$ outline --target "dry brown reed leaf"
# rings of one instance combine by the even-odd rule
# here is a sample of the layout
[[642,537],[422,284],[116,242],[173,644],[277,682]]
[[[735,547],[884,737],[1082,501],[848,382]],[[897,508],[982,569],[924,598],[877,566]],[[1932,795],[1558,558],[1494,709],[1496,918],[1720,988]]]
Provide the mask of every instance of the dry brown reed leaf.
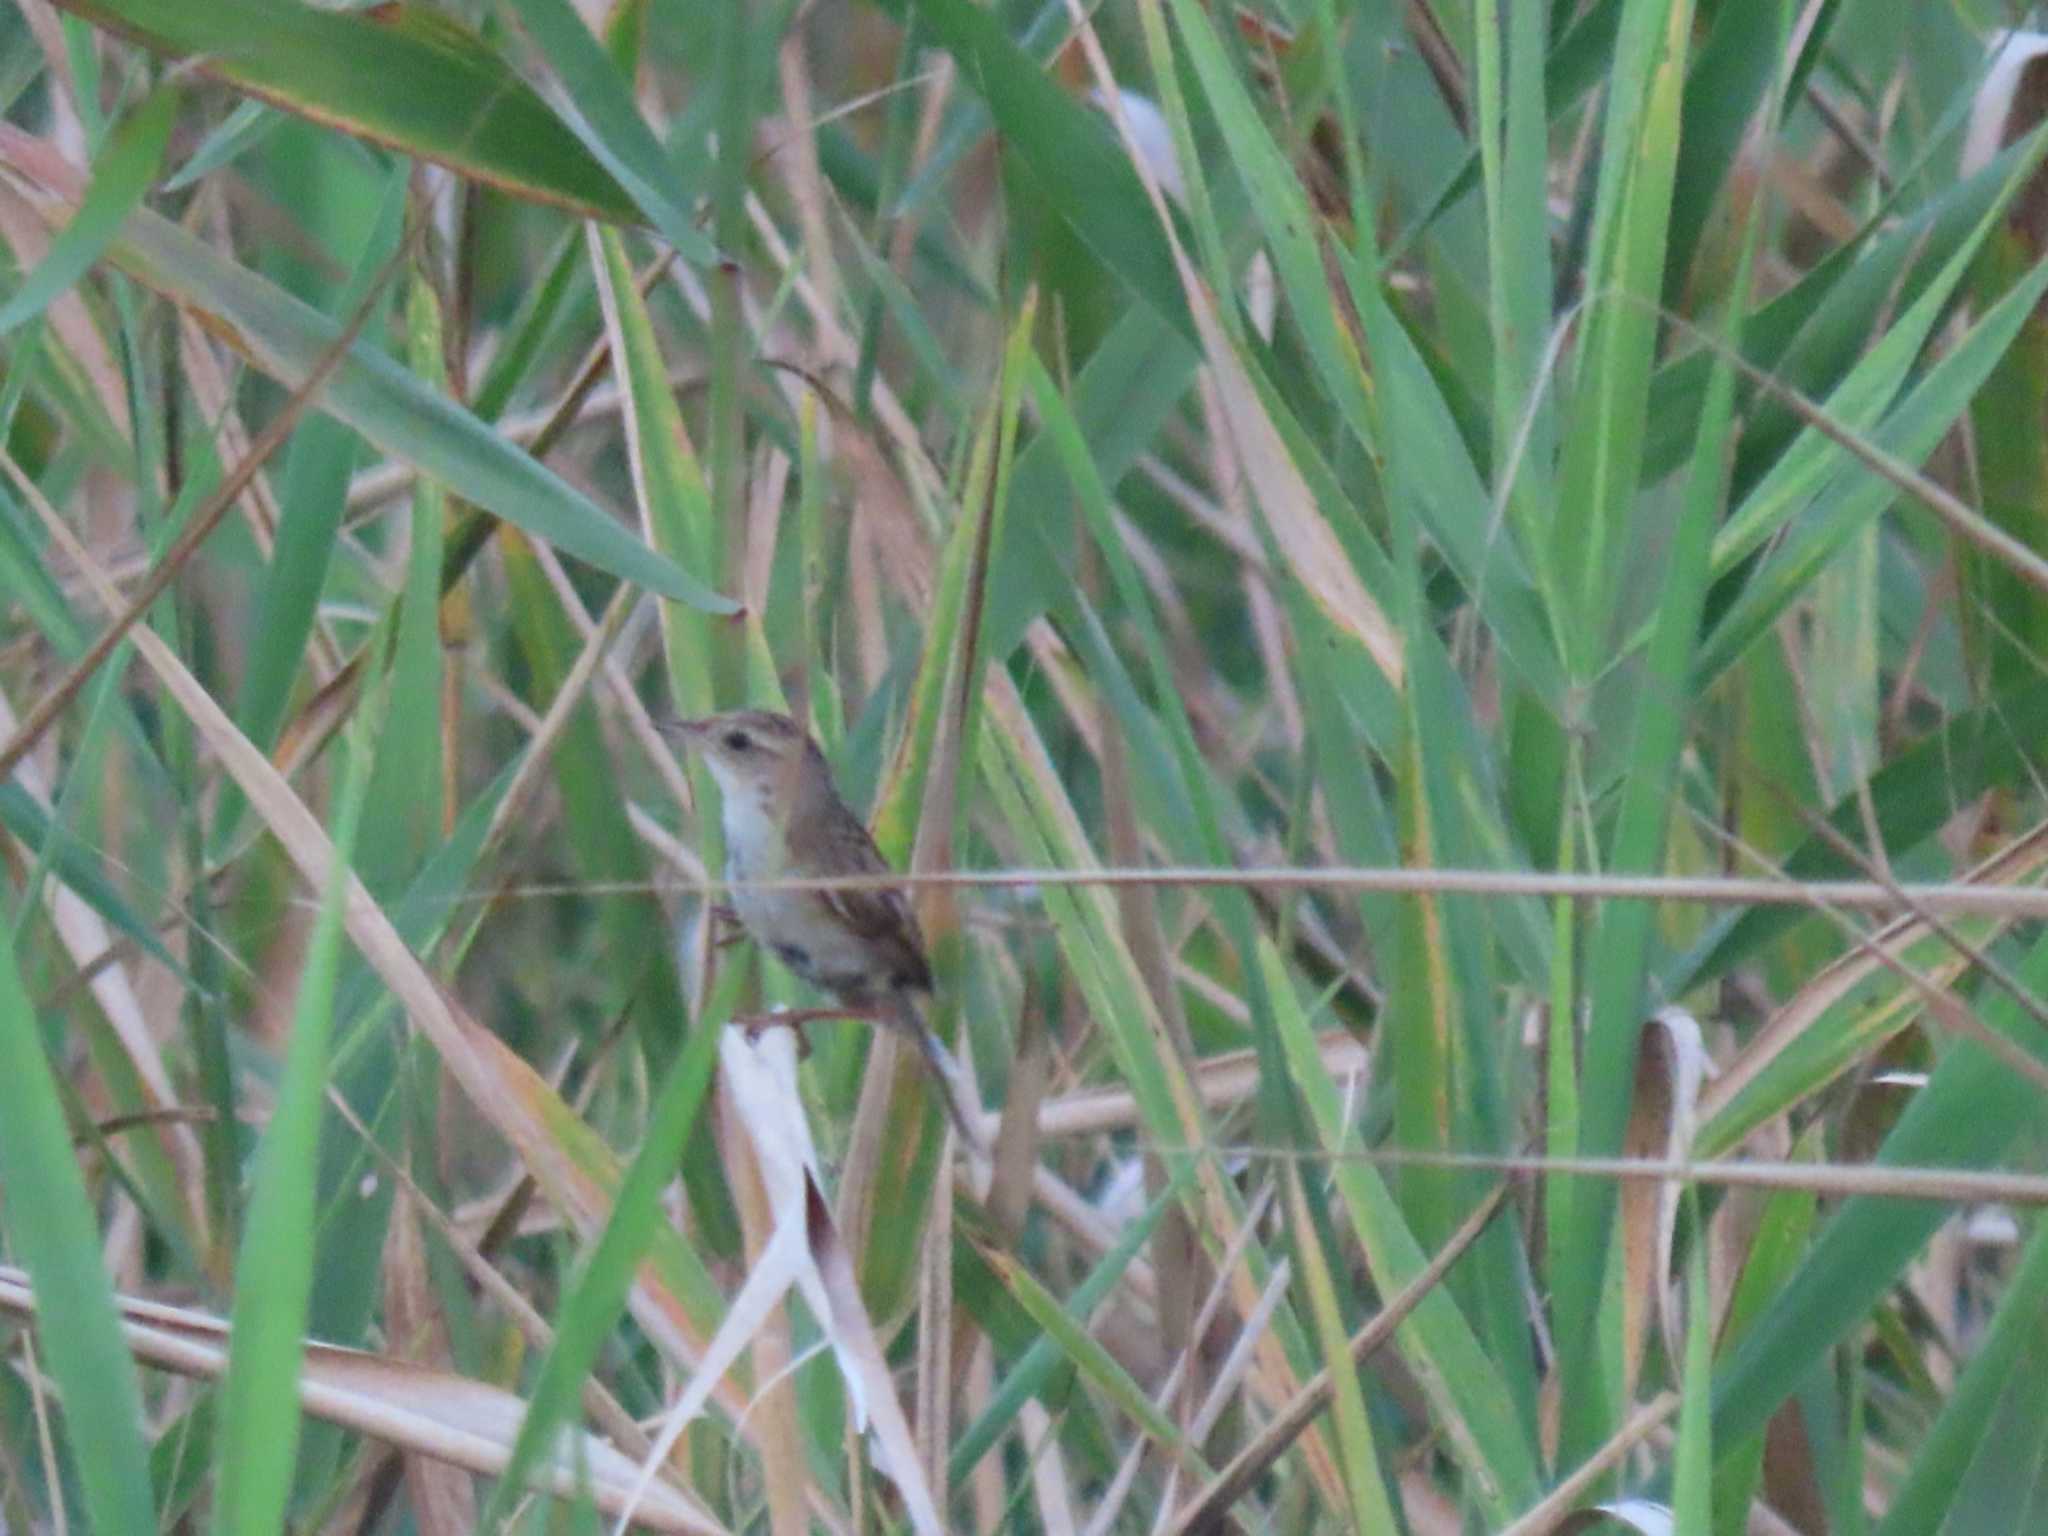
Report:
[[778,48],[778,77],[789,131],[781,137],[776,163],[797,214],[808,278],[821,308],[836,311],[842,301],[842,290],[832,245],[828,210],[831,205],[817,148],[805,28],[792,25]]
[[[1045,1098],[1038,1105],[1036,1136],[1043,1141],[1120,1131],[1139,1123],[1135,1098],[1127,1088],[1093,1087]],[[1239,1105],[1255,1093],[1260,1075],[1255,1050],[1244,1048],[1197,1059],[1191,1075],[1196,1094],[1207,1109],[1220,1110]],[[1319,1036],[1318,1048],[1325,1067],[1341,1087],[1354,1082],[1362,1092],[1371,1068],[1368,1046],[1345,1030],[1330,1030]],[[992,1129],[993,1115],[983,1120],[984,1129]]]
[[[299,1388],[302,1407],[312,1415],[415,1454],[477,1474],[494,1475],[505,1467],[527,1406],[520,1398],[488,1384],[378,1355],[309,1342]],[[218,1381],[226,1371],[228,1324],[217,1316],[130,1297],[116,1297],[124,1339],[138,1360],[182,1375]],[[636,1469],[606,1441],[578,1432],[567,1432],[556,1463],[540,1472],[545,1486],[565,1497],[575,1497],[586,1483],[597,1506],[608,1513],[622,1509]],[[663,1481],[643,1498],[636,1518],[652,1529],[716,1535],[724,1529],[683,1492]],[[26,1272],[0,1266],[0,1312],[23,1320],[34,1316],[34,1303]]]
[[[412,1195],[402,1193],[393,1204],[381,1270],[384,1287],[384,1333],[395,1355],[409,1363],[445,1373],[452,1362],[446,1321],[426,1268],[426,1253]],[[419,1454],[405,1454],[402,1462],[407,1497],[419,1536],[466,1536],[475,1529],[477,1512],[473,1481],[444,1462]]]
[[[1684,1009],[1665,1006],[1642,1027],[1636,1061],[1635,1087],[1623,1140],[1624,1156],[1683,1163],[1692,1146],[1702,1083],[1714,1073],[1698,1021]],[[1668,1360],[1680,1361],[1677,1296],[1673,1285],[1672,1247],[1683,1184],[1672,1178],[1652,1184],[1642,1179],[1624,1182],[1620,1195],[1624,1281],[1622,1315],[1624,1396],[1633,1398],[1651,1321],[1660,1321]]]
[[[1768,1017],[1702,1091],[1699,1114],[1703,1127],[1734,1103],[1741,1093],[1835,1006],[1880,969],[1903,967],[1907,952],[1934,932],[1926,917],[1909,911],[1872,933],[1857,936],[1856,948],[1825,966]],[[1997,890],[2029,876],[2048,861],[2048,824],[2041,824],[1966,872],[1961,884]],[[1865,1051],[1877,1049],[1918,1015],[1911,999],[1902,997],[1887,1023],[1867,1036]],[[1943,991],[1969,967],[1969,956],[1957,954],[1919,972],[1928,986]],[[1990,942],[2005,928],[2010,918],[2003,918],[1985,942]]]

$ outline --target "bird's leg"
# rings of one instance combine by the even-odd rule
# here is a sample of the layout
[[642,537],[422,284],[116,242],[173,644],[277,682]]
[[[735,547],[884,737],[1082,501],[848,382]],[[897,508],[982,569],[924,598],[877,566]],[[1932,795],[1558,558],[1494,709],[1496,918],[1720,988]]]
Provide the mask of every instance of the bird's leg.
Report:
[[811,1051],[804,1027],[814,1022],[847,1020],[871,1022],[888,1022],[888,1017],[882,1005],[871,1003],[844,1003],[830,1006],[798,1009],[782,1009],[749,1015],[737,1016],[730,1021],[742,1029],[750,1043],[758,1041],[761,1034],[770,1028],[787,1027],[796,1033],[800,1057],[807,1059]]
[[739,942],[746,936],[744,928],[735,908],[725,903],[715,903],[709,908],[708,917],[712,935],[711,942],[713,948],[725,949]]
[[820,1016],[850,1021],[874,1023],[889,1023],[893,1017],[884,1004],[875,1002],[859,1003],[842,1003],[830,1008],[816,1010]]
[[750,1043],[755,1043],[766,1030],[779,1027],[791,1029],[795,1034],[800,1058],[808,1060],[810,1049],[805,1027],[814,1022],[840,1019],[847,1016],[845,1009],[835,1007],[799,1009],[784,1009],[734,1017],[730,1022],[741,1029]]

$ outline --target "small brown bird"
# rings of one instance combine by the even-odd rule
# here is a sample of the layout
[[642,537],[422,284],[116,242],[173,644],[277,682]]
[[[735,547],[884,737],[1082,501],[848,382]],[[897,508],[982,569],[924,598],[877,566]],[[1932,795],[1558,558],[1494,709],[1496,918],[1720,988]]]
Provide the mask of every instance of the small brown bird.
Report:
[[750,882],[892,873],[866,828],[840,797],[823,754],[803,728],[784,714],[747,710],[676,722],[673,728],[702,758],[721,788],[732,910],[746,932],[804,981],[836,999],[840,1008],[765,1018],[762,1024],[833,1016],[867,1019],[914,1040],[959,1130],[972,1146],[981,1144],[961,1105],[947,1054],[924,1022],[917,998],[931,992],[932,978],[917,920],[902,892],[892,888],[816,890],[763,889]]

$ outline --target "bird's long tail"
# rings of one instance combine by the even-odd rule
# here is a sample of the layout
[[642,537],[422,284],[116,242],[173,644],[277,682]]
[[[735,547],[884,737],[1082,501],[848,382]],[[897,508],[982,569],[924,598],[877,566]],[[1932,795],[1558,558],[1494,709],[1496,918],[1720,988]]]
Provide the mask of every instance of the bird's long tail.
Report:
[[894,999],[899,1028],[916,1042],[925,1067],[934,1081],[957,1131],[969,1147],[985,1154],[988,1148],[967,1110],[962,1069],[927,1024],[913,1001],[899,994]]

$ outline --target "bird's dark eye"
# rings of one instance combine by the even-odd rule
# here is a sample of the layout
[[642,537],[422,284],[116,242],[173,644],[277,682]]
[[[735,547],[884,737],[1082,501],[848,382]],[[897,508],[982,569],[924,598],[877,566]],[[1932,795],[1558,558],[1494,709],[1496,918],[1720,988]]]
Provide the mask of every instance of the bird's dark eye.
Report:
[[734,752],[741,753],[748,751],[752,745],[751,738],[744,730],[735,729],[726,734],[725,745]]

